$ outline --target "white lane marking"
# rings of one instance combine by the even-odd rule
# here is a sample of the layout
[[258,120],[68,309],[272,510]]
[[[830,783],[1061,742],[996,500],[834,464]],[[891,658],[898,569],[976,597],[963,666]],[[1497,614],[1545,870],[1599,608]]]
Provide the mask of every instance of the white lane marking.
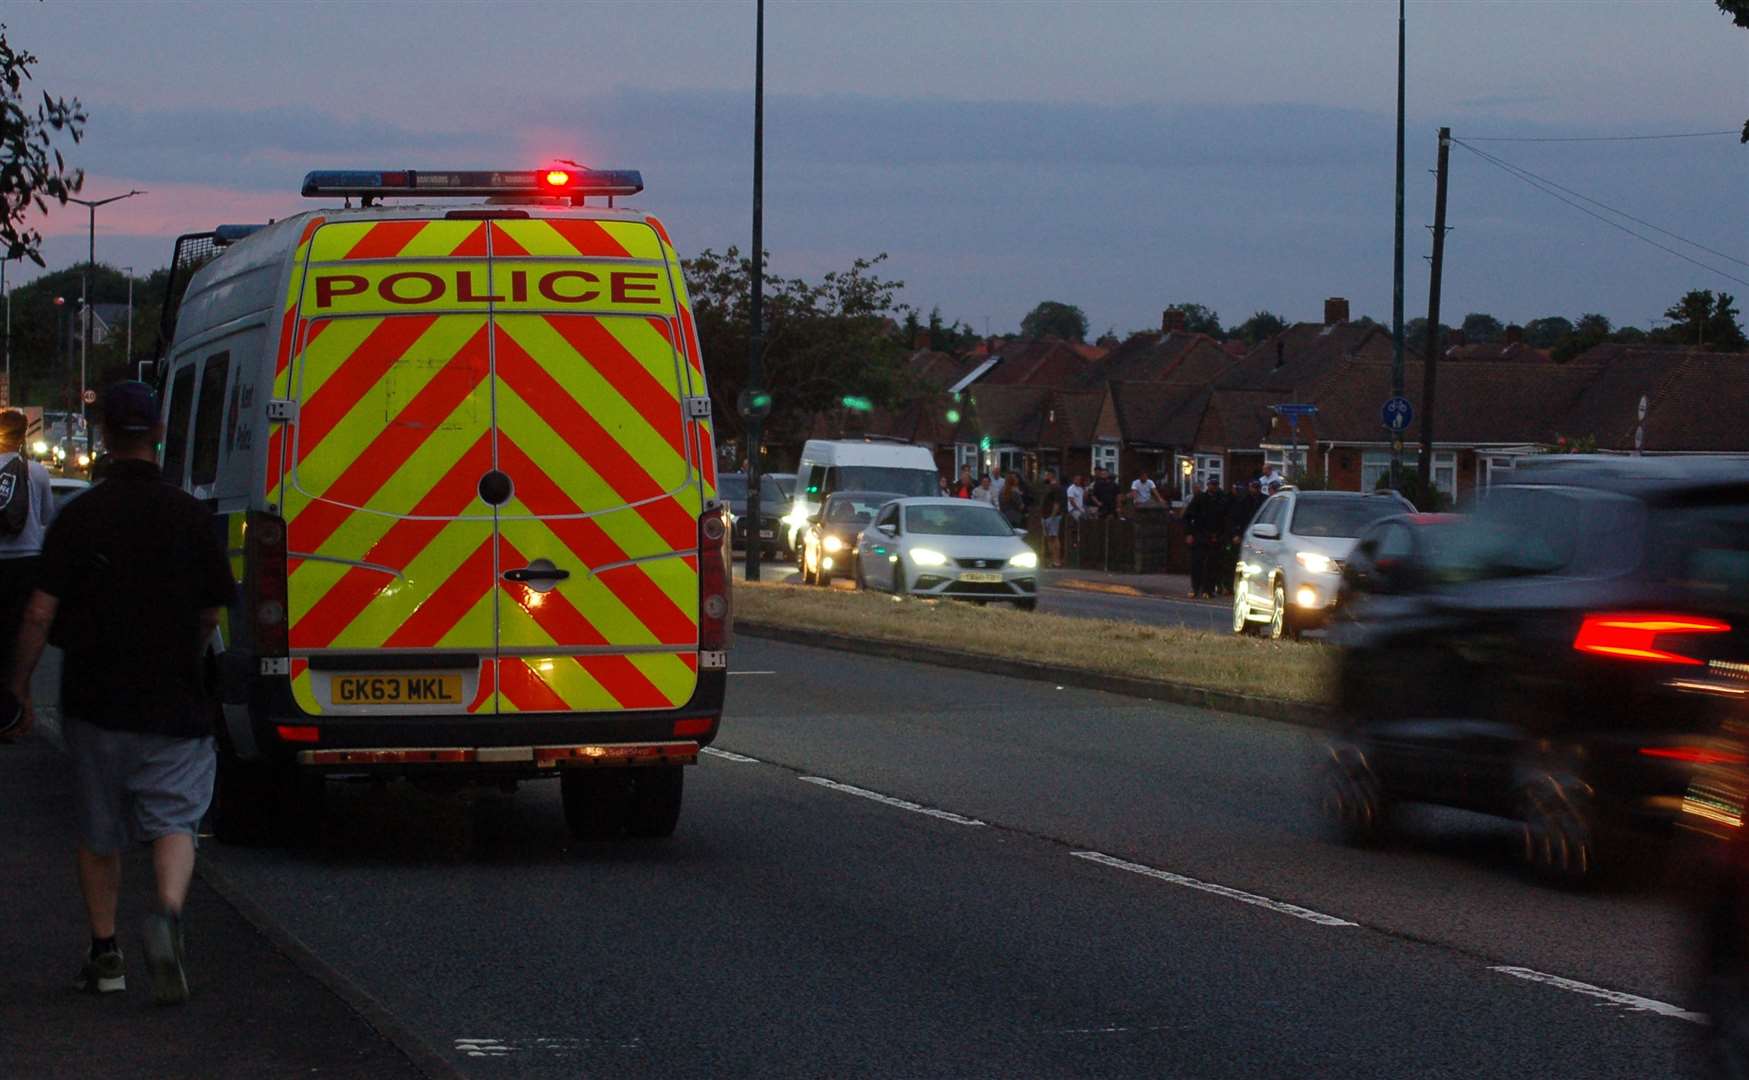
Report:
[[1608,1004],[1622,1007],[1630,1011],[1653,1013],[1698,1024],[1707,1024],[1711,1021],[1706,1014],[1685,1010],[1675,1005],[1619,991],[1615,991],[1522,967],[1510,966],[1494,966],[1489,970],[1517,978],[1554,987],[1598,999]]
[[766,670],[749,670],[745,671],[733,670],[726,673],[731,676],[772,676],[780,673],[776,671]]
[[712,747],[704,747],[700,751],[705,754],[721,758],[730,761],[742,763],[761,763],[759,759]]
[[1207,882],[1121,859],[1095,851],[1077,851],[1071,853],[1074,857],[1149,877],[1169,883],[1209,893],[1274,911],[1321,925],[1337,927],[1359,925],[1350,921],[1302,907],[1213,883]]
[[812,776],[801,776],[801,781],[864,798],[897,808],[968,826],[985,826],[985,822],[936,808],[928,807],[912,802],[839,782],[827,778]]

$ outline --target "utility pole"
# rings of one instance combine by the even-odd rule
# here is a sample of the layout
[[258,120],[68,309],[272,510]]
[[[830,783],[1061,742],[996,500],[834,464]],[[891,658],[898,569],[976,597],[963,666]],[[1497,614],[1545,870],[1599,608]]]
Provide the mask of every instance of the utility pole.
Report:
[[127,193],[93,201],[69,196],[67,200],[87,207],[89,213],[88,248],[88,261],[81,274],[80,353],[80,399],[79,403],[80,423],[85,432],[85,449],[88,454],[92,446],[87,417],[87,406],[84,399],[87,389],[87,356],[93,316],[89,295],[89,280],[95,269],[95,212],[97,207],[146,193],[139,190],[131,190]]
[[[1402,397],[1404,392],[1404,186],[1405,38],[1404,0],[1399,0],[1395,206],[1395,229],[1393,285],[1393,339],[1392,392],[1394,397]],[[1392,432],[1391,472],[1393,490],[1400,487],[1402,445],[1401,431]]]
[[[750,346],[748,373],[749,403],[754,402],[761,395],[763,336],[763,247],[762,224],[763,122],[763,50],[764,0],[756,0],[756,53],[751,273]],[[745,424],[748,457],[747,474],[747,506],[752,522],[747,532],[744,575],[747,581],[760,581],[762,509],[761,417],[759,408],[748,408]]]
[[126,340],[127,350],[127,364],[132,367],[133,359],[133,329],[134,307],[133,299],[134,283],[134,269],[130,266],[123,268],[127,276],[128,291],[127,336]]
[[1447,199],[1450,134],[1450,127],[1440,127],[1436,179],[1436,200],[1430,278],[1421,420],[1421,451],[1419,461],[1419,479],[1422,492],[1431,491],[1433,454],[1436,377],[1439,354],[1439,332],[1440,308]]
[[11,260],[0,257],[0,293],[4,293],[6,305],[5,320],[5,359],[6,399],[4,403],[8,408],[13,404],[14,390],[12,384],[11,357],[11,315],[12,301],[11,292],[5,287],[5,275],[6,263]]

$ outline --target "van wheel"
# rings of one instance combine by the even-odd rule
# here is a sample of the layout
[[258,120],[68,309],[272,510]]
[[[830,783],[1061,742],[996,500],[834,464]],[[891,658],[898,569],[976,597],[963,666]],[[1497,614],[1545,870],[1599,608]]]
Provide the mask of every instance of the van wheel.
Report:
[[574,837],[583,840],[608,840],[616,838],[625,830],[632,807],[633,795],[631,770],[610,768],[577,768],[560,773],[562,801],[567,824]]
[[683,800],[684,766],[661,766],[634,769],[630,812],[627,823],[628,835],[640,838],[666,838],[672,836],[678,823]]
[[225,750],[219,752],[210,814],[213,833],[221,842],[241,846],[302,846],[316,843],[321,838],[325,801],[325,780],[318,774],[307,773],[291,765],[276,766],[263,762],[245,762]]
[[210,817],[213,834],[222,843],[244,846],[271,846],[279,842],[278,817],[278,801],[273,768],[265,763],[245,762],[222,749],[218,754]]

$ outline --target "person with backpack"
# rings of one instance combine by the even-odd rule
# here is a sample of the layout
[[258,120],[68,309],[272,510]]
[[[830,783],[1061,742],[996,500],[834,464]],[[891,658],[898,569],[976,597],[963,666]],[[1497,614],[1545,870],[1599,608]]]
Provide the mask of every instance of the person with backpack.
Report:
[[[0,661],[5,665],[0,670],[9,672],[23,609],[36,585],[36,576],[44,535],[53,512],[52,491],[49,474],[42,464],[27,460],[22,453],[28,432],[28,417],[21,411],[10,409],[0,412]],[[14,722],[14,715],[0,715],[0,735]]]

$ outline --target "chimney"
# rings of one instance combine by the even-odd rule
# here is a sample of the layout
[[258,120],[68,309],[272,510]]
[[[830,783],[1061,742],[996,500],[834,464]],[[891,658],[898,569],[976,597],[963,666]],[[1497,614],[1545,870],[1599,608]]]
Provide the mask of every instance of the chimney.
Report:
[[1162,332],[1169,333],[1176,331],[1183,332],[1186,326],[1186,314],[1182,309],[1174,308],[1168,308],[1163,312],[1162,321]]
[[1284,344],[1278,337],[1276,344],[1276,356],[1275,367],[1279,369],[1284,366],[1285,361],[1284,356]]
[[1522,344],[1523,338],[1523,328],[1516,324],[1509,324],[1504,331],[1506,345]]
[[933,351],[932,334],[928,329],[918,331],[913,342],[913,349],[919,351]]
[[1324,306],[1324,325],[1332,325],[1349,322],[1349,301],[1345,298],[1337,297],[1326,298]]

